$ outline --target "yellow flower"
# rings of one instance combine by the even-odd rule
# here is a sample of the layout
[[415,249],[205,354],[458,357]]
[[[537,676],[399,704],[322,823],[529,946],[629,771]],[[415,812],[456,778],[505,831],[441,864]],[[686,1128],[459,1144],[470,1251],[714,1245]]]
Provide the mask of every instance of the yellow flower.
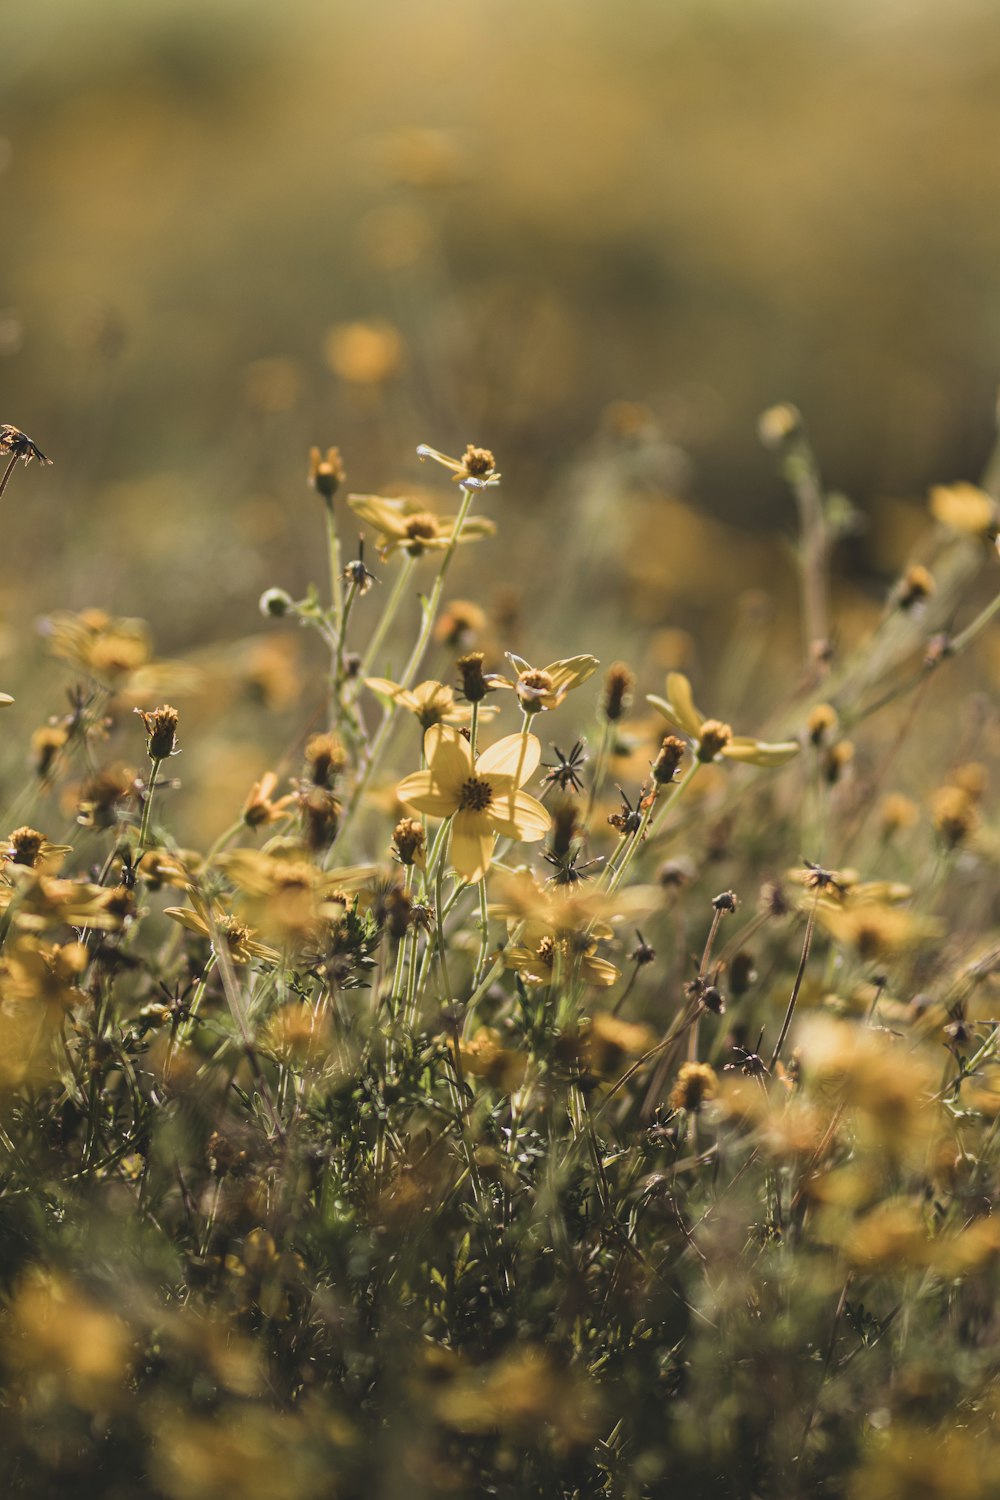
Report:
[[396,792],[401,801],[433,817],[452,817],[450,863],[462,879],[470,884],[481,879],[489,865],[495,837],[499,835],[531,842],[543,838],[550,828],[550,815],[538,800],[520,789],[537,768],[541,753],[539,741],[533,735],[508,735],[482,753],[474,763],[469,742],[453,728],[439,724],[428,729],[424,743],[429,769],[411,774],[400,783]]
[[289,794],[274,801],[271,797],[279,782],[275,772],[267,771],[260,780],[254,783],[244,805],[242,819],[247,826],[254,829],[283,819],[295,802],[294,794]]
[[[424,508],[421,502],[411,499],[352,494],[348,496],[348,504],[357,515],[377,532],[379,554],[385,558],[398,549],[418,558],[427,550],[445,550],[453,541],[456,518],[440,517]],[[496,531],[495,523],[484,517],[468,517],[464,523],[459,538],[462,543],[494,535]]]
[[571,972],[575,964],[575,974],[585,983],[600,987],[608,987],[614,984],[620,976],[620,971],[608,961],[596,956],[597,942],[594,937],[557,938],[553,929],[541,936],[535,948],[518,946],[504,949],[505,966],[521,973],[526,981],[535,984],[551,983],[557,960],[561,958],[564,974]]
[[975,536],[987,536],[997,528],[997,512],[993,500],[985,491],[967,482],[957,482],[950,485],[932,487],[929,507],[934,518],[953,530]]
[[256,958],[274,963],[280,958],[277,951],[256,941],[251,928],[217,907],[210,917],[208,908],[202,899],[192,890],[191,895],[195,908],[166,908],[164,913],[188,930],[215,943],[215,933],[224,939],[230,958],[237,963],[247,963]]
[[469,488],[484,488],[499,485],[502,476],[496,471],[494,455],[490,450],[469,443],[461,460],[454,459],[425,444],[420,444],[417,449],[418,456],[423,460],[429,457],[452,472],[452,480]]
[[800,751],[797,742],[767,743],[750,737],[734,736],[730,726],[707,718],[694,706],[691,686],[686,676],[678,672],[670,672],[667,678],[667,700],[651,694],[646,700],[667,718],[672,725],[694,741],[697,758],[705,763],[720,757],[765,767],[781,766]]
[[569,692],[581,685],[591,677],[599,665],[598,659],[587,654],[556,661],[543,668],[535,668],[522,658],[508,651],[507,658],[518,674],[517,680],[512,684],[500,678],[496,686],[514,687],[523,710],[528,713],[557,708],[561,704]]
[[[372,691],[395,702],[397,706],[414,714],[425,730],[438,723],[457,725],[469,723],[472,716],[472,705],[456,703],[453,689],[434,680],[426,680],[410,690],[388,679],[368,678],[365,683]],[[479,713],[480,722],[495,715],[499,710],[493,706],[482,706]]]

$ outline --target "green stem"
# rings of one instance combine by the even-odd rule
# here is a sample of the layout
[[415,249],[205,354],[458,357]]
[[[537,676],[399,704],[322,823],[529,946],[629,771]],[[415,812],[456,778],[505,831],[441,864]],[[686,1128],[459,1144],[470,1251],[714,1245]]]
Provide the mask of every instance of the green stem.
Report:
[[334,619],[335,633],[339,634],[343,615],[342,566],[339,539],[337,532],[334,508],[332,500],[328,500],[325,507],[329,557],[331,598],[331,603]]
[[394,620],[406,592],[406,588],[416,562],[412,555],[406,553],[394,585],[375,631],[364,654],[357,680],[363,683],[365,678],[373,674],[378,665],[378,656],[385,638]]
[[143,850],[148,847],[148,838],[154,792],[162,763],[162,760],[153,760],[149,780],[147,784],[138,838],[139,848]]

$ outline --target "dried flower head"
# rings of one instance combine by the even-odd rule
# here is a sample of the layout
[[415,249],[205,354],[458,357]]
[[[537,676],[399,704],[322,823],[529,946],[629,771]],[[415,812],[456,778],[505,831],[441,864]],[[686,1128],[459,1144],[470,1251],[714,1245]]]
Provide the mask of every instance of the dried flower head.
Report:
[[151,711],[145,711],[139,708],[133,710],[142,718],[147,738],[147,753],[152,761],[157,762],[164,760],[177,753],[176,732],[179,718],[178,711],[170,705],[164,705]]
[[397,823],[393,833],[392,844],[393,855],[403,866],[423,865],[426,834],[423,826],[417,819],[403,818]]
[[687,750],[686,742],[675,736],[668,736],[663,739],[655,761],[651,763],[652,776],[657,785],[667,785],[674,781],[676,773]]
[[329,733],[320,733],[311,737],[305,747],[305,758],[307,771],[310,779],[315,786],[328,787],[344,769],[347,764],[347,755],[341,742],[337,736]]
[[676,1082],[669,1096],[670,1106],[674,1109],[695,1113],[699,1111],[704,1103],[716,1095],[718,1084],[717,1075],[712,1067],[707,1064],[696,1062],[687,1062],[680,1068]]
[[629,706],[635,683],[635,676],[625,663],[616,662],[606,672],[601,708],[604,718],[610,723],[616,722],[623,717]]
[[9,424],[0,424],[0,453],[8,455],[15,461],[20,460],[26,465],[34,459],[45,466],[52,462],[24,432]]
[[931,800],[932,819],[936,832],[946,847],[953,849],[966,842],[979,822],[974,800],[964,788],[952,785],[944,785],[935,791]]

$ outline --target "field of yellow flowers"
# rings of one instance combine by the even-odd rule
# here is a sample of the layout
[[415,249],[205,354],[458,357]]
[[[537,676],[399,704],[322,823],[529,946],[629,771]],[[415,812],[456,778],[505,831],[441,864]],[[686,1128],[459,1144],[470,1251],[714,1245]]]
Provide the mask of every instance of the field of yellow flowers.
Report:
[[[988,785],[1000,738],[996,694],[998,472],[934,487],[909,559],[876,607],[863,608],[838,577],[844,505],[827,492],[801,413],[779,405],[758,426],[797,513],[795,617],[774,622],[757,592],[741,602],[733,637],[713,654],[672,628],[608,653],[598,608],[567,613],[558,659],[536,649],[530,608],[515,615],[497,581],[541,571],[504,512],[503,456],[472,442],[455,458],[422,443],[419,484],[354,494],[338,449],[315,447],[299,481],[316,529],[317,581],[297,599],[276,578],[260,600],[260,631],[226,676],[198,656],[158,659],[148,624],[93,608],[47,616],[42,723],[4,694],[4,725],[28,776],[5,782],[0,909],[0,1457],[5,1494],[114,1500],[322,1500],[377,1495],[648,1499],[658,1496],[982,1500],[996,1494],[1000,1143],[1000,841]],[[199,785],[211,760],[247,737],[246,682],[270,712],[300,714],[286,752],[251,783]],[[633,518],[627,558],[637,609],[685,544],[684,527]],[[603,530],[583,505],[562,540],[550,536],[552,592],[599,574]],[[0,427],[0,503],[9,507],[35,483],[47,443]],[[293,661],[277,643],[304,629],[320,650],[306,692],[286,696]],[[699,537],[703,588],[728,589],[734,560]],[[636,414],[619,411],[615,444],[635,448]],[[451,593],[452,563],[462,550],[468,598]]]

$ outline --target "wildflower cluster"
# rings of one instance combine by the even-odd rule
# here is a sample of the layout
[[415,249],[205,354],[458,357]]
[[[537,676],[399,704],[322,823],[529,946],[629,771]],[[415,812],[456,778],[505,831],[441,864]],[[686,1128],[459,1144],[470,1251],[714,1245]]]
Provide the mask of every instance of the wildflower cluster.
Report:
[[[998,612],[993,499],[969,484],[935,489],[927,546],[886,589],[871,635],[842,651],[819,474],[799,413],[781,406],[761,426],[799,500],[803,649],[797,661],[776,649],[753,678],[663,661],[636,640],[636,663],[601,664],[579,620],[565,621],[564,656],[514,651],[504,612],[444,595],[460,545],[503,546],[500,477],[492,451],[418,449],[448,483],[385,496],[351,494],[339,449],[312,449],[307,472],[329,556],[329,578],[298,601],[276,586],[261,600],[269,630],[298,621],[322,651],[310,711],[285,759],[251,769],[206,837],[197,827],[199,739],[228,728],[226,688],[205,683],[206,665],[156,661],[148,627],[95,610],[54,615],[44,627],[53,656],[70,669],[69,709],[21,726],[32,768],[0,831],[0,1426],[10,1493],[309,1500],[383,1493],[572,1497],[855,1495],[988,1496],[998,1450],[995,1309],[1000,1240],[991,1207],[1000,1185],[1000,941],[995,896],[1000,840],[988,793],[997,716],[957,711],[988,667],[987,628]],[[284,702],[285,658],[254,655],[248,672],[267,703]],[[943,737],[917,728],[929,685],[953,696]],[[8,472],[44,455],[14,427],[0,427]],[[365,529],[355,561],[344,564],[344,527]],[[978,579],[990,593],[978,615],[967,600]]]

